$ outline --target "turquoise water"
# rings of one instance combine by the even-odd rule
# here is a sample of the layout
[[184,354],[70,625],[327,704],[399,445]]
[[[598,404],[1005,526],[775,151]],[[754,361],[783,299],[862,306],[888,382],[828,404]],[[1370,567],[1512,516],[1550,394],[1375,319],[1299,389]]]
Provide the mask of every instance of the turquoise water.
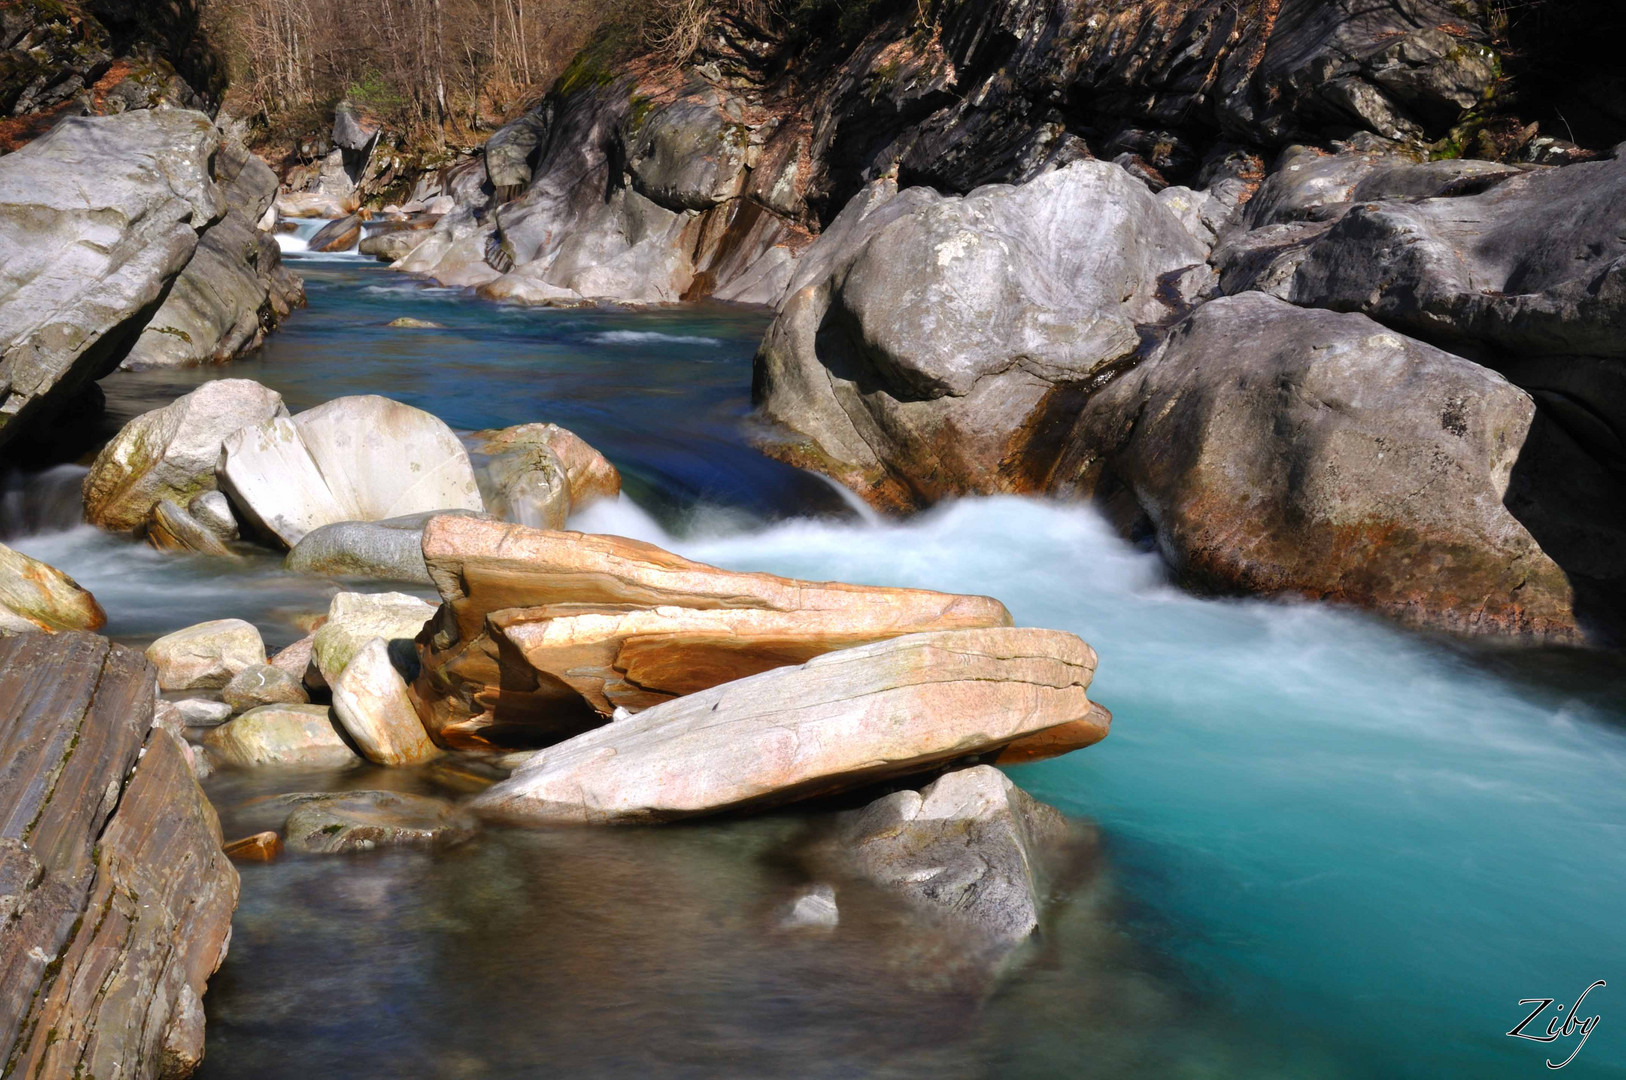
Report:
[[[1594,979],[1610,980],[1585,1002],[1600,1023],[1563,1076],[1626,1077],[1626,672],[1618,658],[1474,647],[1412,634],[1356,613],[1309,605],[1193,598],[1169,586],[1155,557],[1119,541],[1089,509],[1013,499],[966,500],[901,525],[862,517],[822,482],[759,458],[740,439],[761,313],[720,310],[581,313],[501,309],[343,260],[304,263],[312,301],[257,359],[199,375],[125,375],[109,388],[115,410],[138,411],[202,376],[245,375],[281,389],[295,409],[348,392],[382,392],[431,410],[461,429],[551,419],[578,430],[627,472],[631,499],[581,515],[576,527],[644,536],[715,564],[802,576],[989,593],[1005,601],[1021,623],[1073,629],[1101,653],[1094,695],[1116,714],[1112,737],[1086,752],[1012,771],[1022,785],[1071,814],[1095,845],[1034,941],[995,983],[956,969],[953,943],[873,897],[842,895],[843,925],[826,938],[785,933],[774,914],[805,878],[793,853],[802,817],[611,832],[495,832],[447,855],[396,854],[247,866],[231,956],[210,988],[207,1077],[1163,1077],[1494,1078],[1544,1075],[1579,1039],[1543,1044],[1506,1037],[1531,996],[1567,1004]],[[261,563],[228,575],[78,530],[45,531],[15,545],[59,563],[104,598],[116,631],[132,638],[239,611],[266,623],[332,589]],[[265,826],[253,798],[308,787],[392,785],[455,792],[455,776],[372,771],[333,776],[224,775],[210,785],[230,834]],[[444,323],[442,332],[386,329],[401,314]]]

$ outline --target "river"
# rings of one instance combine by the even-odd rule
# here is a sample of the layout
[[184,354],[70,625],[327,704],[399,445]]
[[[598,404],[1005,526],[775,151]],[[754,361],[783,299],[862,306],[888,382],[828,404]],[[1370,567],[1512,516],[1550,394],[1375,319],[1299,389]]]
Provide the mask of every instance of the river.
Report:
[[[311,302],[255,357],[220,369],[115,375],[104,384],[116,419],[157,406],[204,378],[249,377],[280,390],[295,411],[346,393],[381,393],[432,411],[460,430],[551,419],[580,433],[624,471],[626,496],[577,517],[572,527],[636,535],[728,568],[996,595],[1023,624],[1073,630],[1102,657],[1092,695],[1115,712],[1112,736],[1080,754],[1011,771],[1018,784],[1069,813],[1090,841],[1040,934],[993,983],[967,973],[941,936],[903,925],[878,897],[842,896],[842,925],[825,935],[783,929],[777,914],[804,878],[783,851],[806,824],[798,814],[678,827],[561,833],[496,830],[448,854],[390,853],[246,865],[230,957],[209,986],[206,1078],[829,1077],[1487,1078],[1541,1075],[1574,1046],[1508,1038],[1527,997],[1569,1002],[1595,979],[1610,980],[1585,1003],[1602,1020],[1567,1074],[1626,1077],[1626,669],[1617,657],[1464,645],[1321,605],[1191,597],[1171,586],[1156,556],[1123,543],[1087,508],[1011,498],[965,500],[905,522],[879,522],[823,481],[764,459],[746,444],[751,355],[767,320],[761,313],[719,307],[639,312],[508,309],[417,283],[352,257],[299,259]],[[113,636],[135,643],[205,618],[251,618],[274,647],[296,638],[301,615],[324,609],[334,584],[284,573],[273,557],[225,568],[103,536],[74,522],[74,465],[6,483],[7,542],[72,574],[105,604]],[[456,792],[472,782],[456,772],[364,769],[341,774],[222,773],[207,784],[230,836],[278,824],[258,798],[320,785]],[[437,322],[441,330],[387,328],[401,315]]]

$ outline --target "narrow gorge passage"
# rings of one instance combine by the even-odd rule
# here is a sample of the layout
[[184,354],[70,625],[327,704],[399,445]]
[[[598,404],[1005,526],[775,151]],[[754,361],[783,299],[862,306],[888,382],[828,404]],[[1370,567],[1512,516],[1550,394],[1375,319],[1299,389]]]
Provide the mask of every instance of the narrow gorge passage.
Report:
[[[771,853],[806,823],[799,813],[637,831],[491,832],[447,853],[390,852],[245,865],[230,955],[209,986],[207,1077],[841,1077],[1518,1077],[1537,1060],[1506,1036],[1521,996],[1571,995],[1626,965],[1616,924],[1626,873],[1620,789],[1626,778],[1626,673],[1610,655],[1470,646],[1402,631],[1375,617],[1315,605],[1197,598],[1172,587],[1157,556],[1126,545],[1087,507],[1015,498],[960,500],[903,523],[878,523],[821,480],[764,458],[745,443],[751,359],[767,316],[750,309],[548,311],[496,307],[347,257],[297,258],[311,303],[256,355],[225,368],[119,374],[105,381],[114,426],[209,377],[253,378],[282,393],[294,411],[345,394],[382,393],[433,412],[459,431],[548,419],[578,431],[623,471],[627,494],[573,519],[573,528],[629,534],[724,568],[985,594],[1003,599],[1020,625],[1064,628],[1089,640],[1103,660],[1091,694],[1115,712],[1113,737],[1088,753],[1012,770],[1022,786],[1086,824],[1095,837],[1059,905],[990,997],[948,946],[909,935],[881,903],[844,895],[839,936],[784,931],[777,912],[803,880]],[[8,478],[6,521],[29,523],[6,542],[71,574],[105,605],[110,636],[135,645],[205,618],[246,617],[277,647],[299,636],[293,617],[324,606],[333,583],[286,573],[275,558],[226,571],[78,525],[77,468]],[[455,772],[365,767],[341,773],[222,771],[205,784],[230,839],[281,823],[265,796],[324,787],[459,793]],[[1610,1034],[1614,981],[1596,1000],[1604,1024],[1574,1067],[1578,1076],[1626,1075],[1626,1043]],[[443,329],[388,328],[400,316],[438,323]],[[53,513],[51,491],[67,488],[70,511]]]

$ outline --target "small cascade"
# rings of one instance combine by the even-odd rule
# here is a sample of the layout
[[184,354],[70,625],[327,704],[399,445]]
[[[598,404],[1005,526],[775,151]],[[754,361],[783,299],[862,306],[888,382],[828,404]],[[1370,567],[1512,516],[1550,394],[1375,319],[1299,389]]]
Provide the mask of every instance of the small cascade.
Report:
[[285,220],[295,228],[290,232],[277,232],[275,236],[283,256],[295,256],[309,253],[309,241],[314,235],[334,219],[312,218],[291,218]]
[[81,524],[83,517],[82,483],[88,470],[84,466],[65,464],[35,472],[9,471],[0,472],[0,541],[70,530]]

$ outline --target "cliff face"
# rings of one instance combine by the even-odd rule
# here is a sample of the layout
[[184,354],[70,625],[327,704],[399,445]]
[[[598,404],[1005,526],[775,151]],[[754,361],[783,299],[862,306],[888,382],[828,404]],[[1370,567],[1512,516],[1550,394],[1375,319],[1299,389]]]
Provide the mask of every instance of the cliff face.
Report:
[[1115,160],[1154,188],[1257,182],[1264,158],[1292,143],[1336,141],[1456,157],[1466,152],[1502,157],[1570,154],[1507,115],[1503,49],[1523,57],[1488,6],[1461,0],[1072,0],[935,0],[931,3],[799,4],[724,3],[712,11],[696,52],[681,64],[584,52],[544,102],[489,141],[483,170],[443,183],[468,209],[403,267],[523,303],[662,302],[705,296],[771,303],[800,251],[869,182],[883,178],[960,194],[986,183],[1019,183],[1076,160]]
[[109,114],[163,104],[212,112],[223,85],[219,61],[200,30],[198,0],[151,2],[144,0],[8,0],[0,5],[0,115],[0,154],[13,151],[45,132],[64,116]]

